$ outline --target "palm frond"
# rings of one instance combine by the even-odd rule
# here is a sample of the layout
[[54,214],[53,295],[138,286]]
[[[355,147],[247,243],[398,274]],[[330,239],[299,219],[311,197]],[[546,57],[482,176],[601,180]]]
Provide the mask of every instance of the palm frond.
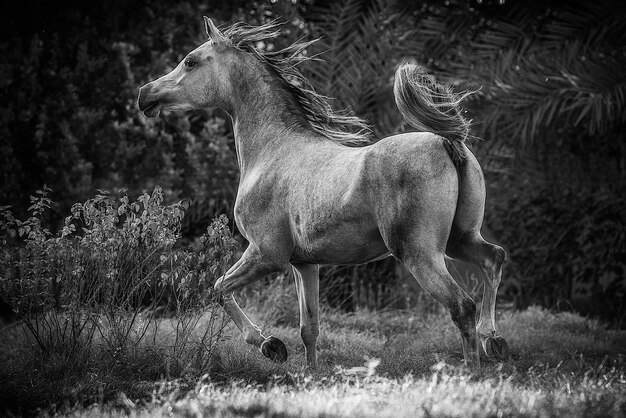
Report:
[[485,132],[492,126],[502,136],[511,138],[513,144],[517,143],[523,147],[531,145],[537,140],[544,137],[543,132],[556,129],[563,133],[569,130],[583,130],[590,136],[604,135],[617,125],[626,122],[626,58],[610,56],[591,50],[580,42],[574,42],[562,45],[561,52],[549,51],[527,57],[519,56],[511,50],[498,64],[491,66],[493,81],[482,89],[477,96],[482,103],[481,120]]
[[399,123],[382,123],[378,119],[379,115],[388,113],[388,109],[393,107],[391,88],[391,78],[398,55],[394,48],[393,42],[395,38],[389,29],[393,27],[395,17],[390,13],[389,0],[345,0],[334,3],[329,9],[315,9],[310,20],[321,23],[315,27],[314,35],[322,38],[316,47],[321,52],[322,61],[308,66],[306,73],[316,89],[328,96],[335,97],[338,107],[346,107],[372,122],[378,135],[392,133],[397,127]]

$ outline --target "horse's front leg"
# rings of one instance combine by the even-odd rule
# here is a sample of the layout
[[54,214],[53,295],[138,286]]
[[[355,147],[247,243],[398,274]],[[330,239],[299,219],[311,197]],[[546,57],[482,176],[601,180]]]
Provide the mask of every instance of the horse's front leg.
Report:
[[312,369],[317,366],[316,351],[316,345],[319,332],[319,265],[298,264],[293,266],[293,270],[297,294],[299,299],[300,321],[300,330],[306,353],[307,366]]
[[286,347],[282,341],[272,336],[265,337],[258,326],[253,323],[241,309],[234,298],[234,291],[254,282],[271,273],[281,271],[282,267],[274,263],[266,261],[258,252],[248,247],[239,261],[230,268],[223,277],[218,280],[214,287],[217,291],[221,292],[220,303],[242,333],[246,342],[260,349],[263,355],[276,362],[285,362],[288,356]]

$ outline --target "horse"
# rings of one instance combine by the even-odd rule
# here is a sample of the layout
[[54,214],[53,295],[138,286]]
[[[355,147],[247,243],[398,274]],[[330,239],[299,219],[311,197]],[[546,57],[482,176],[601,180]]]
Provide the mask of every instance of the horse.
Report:
[[[484,353],[498,361],[506,361],[510,352],[505,339],[496,332],[495,308],[505,249],[484,240],[480,232],[483,220],[486,194],[483,173],[476,158],[465,144],[470,124],[462,115],[459,104],[465,95],[454,94],[449,86],[437,82],[417,65],[406,61],[396,69],[393,90],[397,105],[405,121],[417,130],[372,141],[365,122],[352,114],[334,111],[325,96],[318,95],[296,65],[311,58],[304,52],[314,41],[298,41],[276,52],[259,48],[259,42],[279,37],[279,24],[272,22],[258,26],[236,23],[221,32],[209,18],[203,17],[208,40],[189,53],[171,72],[139,88],[137,107],[147,117],[156,117],[163,111],[222,108],[231,116],[240,176],[234,210],[235,223],[249,244],[240,258],[213,286],[221,294],[220,303],[246,339],[272,361],[285,362],[288,355],[284,342],[272,336],[265,336],[237,305],[234,292],[270,274],[292,268],[299,302],[301,338],[304,344],[307,368],[317,367],[316,345],[319,333],[319,264],[356,265],[392,256],[399,260],[429,294],[447,309],[461,336],[464,363],[473,369],[480,367],[479,341]],[[446,270],[444,255],[478,265],[483,272],[484,292],[478,322],[476,303]]]

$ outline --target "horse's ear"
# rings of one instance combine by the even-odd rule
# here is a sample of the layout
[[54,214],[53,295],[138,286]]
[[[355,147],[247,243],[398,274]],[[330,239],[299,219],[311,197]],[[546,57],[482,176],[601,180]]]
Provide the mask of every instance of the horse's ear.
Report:
[[209,38],[213,40],[216,43],[224,43],[228,39],[219,31],[210,18],[203,16],[205,24],[205,30]]

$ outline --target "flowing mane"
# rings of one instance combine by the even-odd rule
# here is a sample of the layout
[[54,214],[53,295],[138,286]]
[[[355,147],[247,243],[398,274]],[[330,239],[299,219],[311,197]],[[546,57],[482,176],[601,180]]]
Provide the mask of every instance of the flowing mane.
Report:
[[315,59],[304,54],[305,49],[318,40],[308,41],[298,41],[282,49],[274,51],[263,50],[257,47],[258,42],[276,38],[280,33],[279,27],[282,25],[273,21],[259,26],[251,26],[241,22],[236,23],[225,30],[223,34],[231,42],[232,46],[242,51],[252,53],[274,73],[280,86],[291,95],[302,114],[310,126],[315,132],[341,144],[356,146],[370,144],[372,141],[370,135],[371,130],[364,120],[346,111],[341,112],[333,109],[329,102],[329,98],[316,92],[310,82],[300,71],[297,66],[303,62]]

